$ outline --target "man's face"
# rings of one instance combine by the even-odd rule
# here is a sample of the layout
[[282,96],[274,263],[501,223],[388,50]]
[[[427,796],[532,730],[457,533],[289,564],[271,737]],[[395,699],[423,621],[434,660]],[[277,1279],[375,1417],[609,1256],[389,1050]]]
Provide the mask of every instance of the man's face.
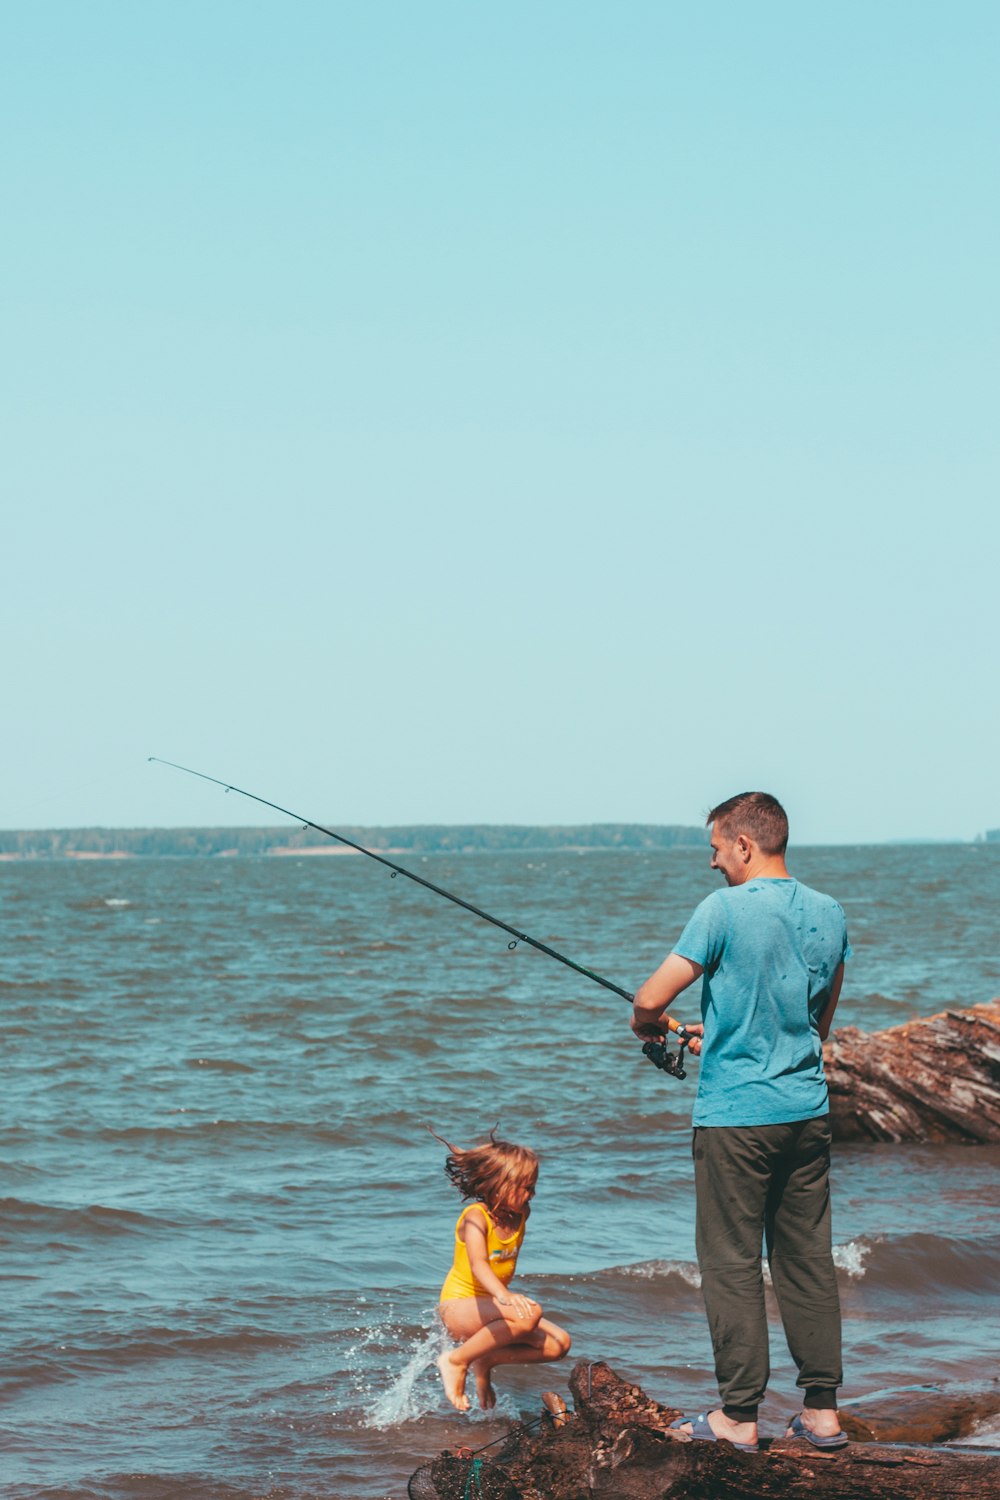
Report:
[[711,868],[720,870],[729,886],[738,885],[745,882],[747,865],[743,856],[746,841],[741,838],[730,839],[717,823],[713,823],[711,831]]

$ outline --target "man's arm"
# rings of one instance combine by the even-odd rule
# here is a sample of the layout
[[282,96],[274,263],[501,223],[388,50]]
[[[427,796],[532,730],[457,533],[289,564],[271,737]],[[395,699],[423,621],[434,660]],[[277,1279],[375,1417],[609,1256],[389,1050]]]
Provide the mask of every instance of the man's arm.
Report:
[[830,997],[818,1021],[818,1028],[821,1041],[825,1042],[829,1033],[834,1013],[839,999],[844,976],[844,963],[841,962],[834,976],[830,990]]
[[635,1034],[644,1040],[663,1037],[667,1029],[665,1024],[658,1024],[663,1014],[675,999],[703,973],[703,966],[672,952],[654,973],[645,981],[634,997],[631,1027]]

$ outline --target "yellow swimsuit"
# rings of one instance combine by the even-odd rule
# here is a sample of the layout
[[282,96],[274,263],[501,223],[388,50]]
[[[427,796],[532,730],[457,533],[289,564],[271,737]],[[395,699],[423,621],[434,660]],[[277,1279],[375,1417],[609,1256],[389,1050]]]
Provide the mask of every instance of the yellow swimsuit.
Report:
[[466,1217],[473,1209],[479,1209],[486,1219],[488,1228],[487,1239],[487,1251],[491,1269],[506,1287],[515,1273],[518,1253],[524,1238],[525,1222],[523,1218],[518,1229],[510,1237],[500,1238],[490,1213],[483,1203],[468,1204],[458,1218],[455,1229],[454,1263],[442,1287],[439,1300],[494,1295],[473,1276],[466,1245],[458,1233]]

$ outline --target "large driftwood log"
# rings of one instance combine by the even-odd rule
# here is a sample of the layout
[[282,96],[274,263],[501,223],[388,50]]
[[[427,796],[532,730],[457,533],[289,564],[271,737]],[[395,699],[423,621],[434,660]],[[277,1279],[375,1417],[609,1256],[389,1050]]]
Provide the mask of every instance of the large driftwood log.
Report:
[[928,1387],[904,1389],[861,1398],[840,1408],[841,1425],[852,1441],[915,1444],[927,1444],[961,1441],[973,1435],[979,1423],[1000,1413],[1000,1382],[995,1376],[986,1388],[976,1391]]
[[851,1026],[836,1031],[825,1049],[825,1069],[829,1086],[831,1119],[835,1140],[982,1143],[1000,1141],[1000,1000],[962,1010],[948,1010],[924,1020],[913,1021],[881,1032],[867,1033]]
[[[575,1411],[563,1427],[534,1434],[516,1431],[497,1460],[523,1500],[755,1500],[778,1496],[816,1500],[976,1500],[1000,1492],[1000,1455],[897,1446],[862,1440],[834,1453],[817,1451],[805,1439],[764,1441],[758,1454],[743,1454],[727,1443],[694,1442],[668,1430],[681,1412],[657,1404],[602,1363],[579,1362],[569,1377]],[[979,1415],[1000,1409],[999,1391],[975,1404]],[[953,1412],[953,1426],[971,1423],[972,1416],[961,1400]],[[888,1404],[881,1412],[882,1437],[891,1430]]]

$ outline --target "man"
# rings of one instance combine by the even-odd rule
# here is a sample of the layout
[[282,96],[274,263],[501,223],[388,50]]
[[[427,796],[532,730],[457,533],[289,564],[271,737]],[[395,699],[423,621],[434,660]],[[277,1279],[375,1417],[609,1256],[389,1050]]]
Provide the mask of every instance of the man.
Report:
[[679,1428],[696,1438],[729,1440],[750,1452],[758,1447],[757,1413],[769,1379],[768,1337],[761,1263],[762,1240],[766,1241],[771,1277],[805,1404],[788,1431],[826,1449],[846,1445],[837,1414],[836,1390],[842,1382],[840,1308],[830,1240],[828,1095],[821,1059],[850,952],[843,910],[834,900],[797,882],[785,867],[788,819],[774,796],[754,791],[731,798],[710,811],[712,866],[723,874],[728,888],[711,894],[695,911],[672,952],[635,995],[632,1030],[643,1039],[663,1038],[666,1010],[683,990],[702,977],[702,1023],[690,1027],[702,1062],[693,1119],[697,1250],[722,1406]]

